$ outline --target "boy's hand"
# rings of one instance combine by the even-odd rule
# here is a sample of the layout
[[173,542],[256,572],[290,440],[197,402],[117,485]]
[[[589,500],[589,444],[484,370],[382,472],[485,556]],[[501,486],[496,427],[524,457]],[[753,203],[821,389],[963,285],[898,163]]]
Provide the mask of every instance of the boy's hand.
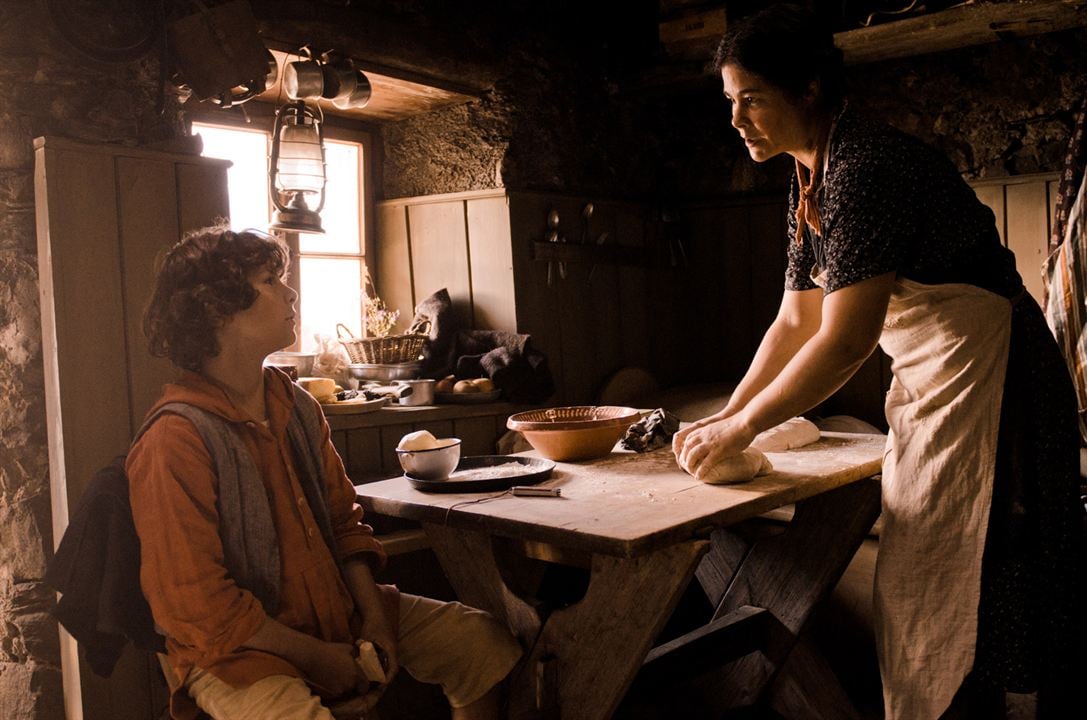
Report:
[[321,694],[329,698],[336,698],[357,690],[364,690],[368,682],[356,660],[354,646],[346,643],[333,643],[315,640],[304,670],[308,681],[318,689]]

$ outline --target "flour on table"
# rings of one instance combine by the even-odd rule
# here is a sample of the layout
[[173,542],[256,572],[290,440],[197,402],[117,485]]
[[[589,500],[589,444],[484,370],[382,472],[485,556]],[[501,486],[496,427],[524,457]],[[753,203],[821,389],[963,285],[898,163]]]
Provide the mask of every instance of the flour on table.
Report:
[[516,462],[509,462],[496,465],[457,471],[448,476],[450,480],[459,481],[484,480],[507,478],[519,476],[531,472],[524,464]]

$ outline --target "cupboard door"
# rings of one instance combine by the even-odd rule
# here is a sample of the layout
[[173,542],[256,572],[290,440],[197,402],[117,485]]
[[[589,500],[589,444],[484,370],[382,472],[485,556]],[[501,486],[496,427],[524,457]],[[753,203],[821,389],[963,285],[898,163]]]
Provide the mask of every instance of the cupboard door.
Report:
[[[132,434],[173,371],[167,362],[150,358],[142,338],[141,314],[149,297],[157,254],[177,241],[181,232],[210,224],[227,215],[226,162],[110,145],[86,145],[57,138],[40,138],[35,141],[35,189],[50,478],[54,543],[58,542],[68,524],[69,510],[77,503],[94,472],[127,449]],[[73,639],[61,632],[61,658],[68,718],[110,718],[114,720],[146,720],[157,717],[167,701],[161,671],[153,656],[127,649],[109,680],[98,677],[80,661]]]

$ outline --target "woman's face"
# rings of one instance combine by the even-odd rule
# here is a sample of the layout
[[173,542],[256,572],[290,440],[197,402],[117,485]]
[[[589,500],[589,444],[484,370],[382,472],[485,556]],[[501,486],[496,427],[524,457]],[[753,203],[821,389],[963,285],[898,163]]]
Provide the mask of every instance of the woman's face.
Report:
[[797,101],[778,88],[766,82],[762,77],[733,64],[726,64],[721,71],[724,93],[731,105],[731,123],[737,130],[744,141],[751,158],[757,162],[763,162],[782,153],[788,153],[795,156],[808,154],[814,148],[807,120],[808,100]]

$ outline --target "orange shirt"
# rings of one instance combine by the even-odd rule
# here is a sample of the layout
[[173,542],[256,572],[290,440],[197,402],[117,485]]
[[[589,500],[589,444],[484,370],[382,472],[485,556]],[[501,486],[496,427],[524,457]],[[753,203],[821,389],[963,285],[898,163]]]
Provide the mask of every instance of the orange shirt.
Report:
[[[135,526],[141,542],[141,585],[156,622],[167,637],[168,657],[177,677],[167,678],[175,690],[195,664],[234,686],[245,686],[273,674],[301,674],[282,657],[239,647],[265,623],[266,611],[251,593],[238,587],[225,569],[216,504],[218,484],[214,464],[195,426],[178,415],[166,415],[157,420],[130,452],[126,466]],[[268,426],[255,422],[232,404],[223,390],[199,374],[186,372],[179,382],[166,386],[158,405],[179,401],[202,407],[236,424],[262,475],[278,537],[281,567],[280,607],[273,618],[289,627],[327,641],[354,642],[360,622],[355,605],[309,507],[295,470],[294,454],[285,429],[293,407],[293,395],[285,374],[266,368],[265,387]],[[355,491],[332,444],[327,425],[323,427],[323,463],[329,510],[340,559],[366,554],[375,572],[383,566],[386,558],[370,527],[361,523],[362,511],[355,503]]]

